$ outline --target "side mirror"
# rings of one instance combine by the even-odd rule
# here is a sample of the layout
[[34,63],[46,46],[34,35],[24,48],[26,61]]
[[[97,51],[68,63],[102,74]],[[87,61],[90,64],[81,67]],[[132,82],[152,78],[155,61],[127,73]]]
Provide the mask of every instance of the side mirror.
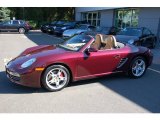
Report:
[[91,52],[97,52],[99,50],[95,48],[88,48],[88,51]]
[[90,52],[97,52],[99,50],[95,48],[87,48],[86,50],[86,54],[90,54]]

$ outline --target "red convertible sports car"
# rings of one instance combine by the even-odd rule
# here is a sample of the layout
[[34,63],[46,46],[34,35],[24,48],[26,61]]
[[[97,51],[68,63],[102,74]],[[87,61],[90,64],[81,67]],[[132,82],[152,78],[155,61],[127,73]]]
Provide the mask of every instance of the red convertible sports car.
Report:
[[128,75],[134,78],[138,78],[142,76],[146,71],[147,67],[151,65],[153,56],[151,52],[148,48],[144,47],[137,47],[133,45],[128,44],[124,44],[116,41],[115,37],[111,35],[104,35],[98,34],[94,37],[87,35],[79,35],[75,36],[61,44],[57,45],[44,45],[32,47],[27,49],[23,52],[17,57],[9,62],[6,66],[6,73],[8,77],[11,81],[21,85],[32,87],[43,87],[50,91],[57,91],[62,89],[67,86],[68,83],[72,81],[76,81],[84,79],[88,79],[110,74],[120,72],[128,73]]

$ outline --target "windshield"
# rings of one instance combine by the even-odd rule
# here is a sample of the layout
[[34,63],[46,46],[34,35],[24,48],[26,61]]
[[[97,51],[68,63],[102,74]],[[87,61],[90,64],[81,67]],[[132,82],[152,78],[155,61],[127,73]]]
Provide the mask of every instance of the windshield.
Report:
[[75,36],[70,39],[66,41],[62,44],[58,45],[61,47],[65,48],[69,50],[75,51],[79,51],[83,46],[91,40],[91,37],[86,35],[77,35]]
[[59,21],[55,24],[61,25],[65,23],[65,21]]
[[70,26],[74,26],[75,24],[75,22],[68,22],[63,25]]
[[118,33],[118,35],[122,35],[133,36],[141,36],[142,32],[143,31],[139,28],[126,28],[122,30]]
[[81,25],[77,28],[80,29],[84,30],[88,28],[88,26],[86,25]]

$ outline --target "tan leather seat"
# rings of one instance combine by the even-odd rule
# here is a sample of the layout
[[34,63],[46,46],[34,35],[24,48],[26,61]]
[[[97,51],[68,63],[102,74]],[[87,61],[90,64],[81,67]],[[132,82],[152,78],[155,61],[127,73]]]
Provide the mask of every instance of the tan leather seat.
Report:
[[101,34],[97,34],[96,37],[95,41],[93,42],[95,43],[92,43],[91,47],[97,49],[98,51],[101,47],[102,43],[102,35]]
[[100,48],[104,50],[107,49],[113,49],[117,48],[117,43],[115,37],[112,35],[104,35],[103,38],[102,43],[103,41],[104,47]]

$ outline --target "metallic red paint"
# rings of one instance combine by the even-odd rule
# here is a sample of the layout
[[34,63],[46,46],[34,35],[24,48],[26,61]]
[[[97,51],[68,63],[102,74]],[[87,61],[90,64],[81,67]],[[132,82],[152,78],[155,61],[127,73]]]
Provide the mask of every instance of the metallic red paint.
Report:
[[[125,72],[128,70],[130,63],[134,57],[139,56],[137,55],[144,56],[148,62],[148,66],[151,64],[153,55],[149,52],[149,49],[142,47],[136,47],[131,45],[127,45],[124,47],[119,49],[107,50],[100,50],[96,52],[91,52],[88,55],[85,51],[88,47],[94,40],[93,37],[87,44],[78,51],[69,51],[59,47],[57,47],[54,45],[44,45],[33,47],[27,49],[16,58],[9,62],[6,67],[6,71],[10,71],[18,73],[20,76],[20,80],[16,81],[9,77],[13,82],[26,86],[33,87],[41,87],[41,78],[43,73],[48,66],[55,64],[61,64],[67,67],[70,71],[72,76],[72,80],[75,81],[83,79],[86,79],[118,72]],[[30,59],[32,58],[37,58],[36,62],[29,67],[27,68],[21,69],[21,64]],[[119,63],[122,58],[128,58],[127,62],[122,66],[123,67],[117,68],[117,67]],[[42,71],[35,71],[35,68],[46,68]]]

